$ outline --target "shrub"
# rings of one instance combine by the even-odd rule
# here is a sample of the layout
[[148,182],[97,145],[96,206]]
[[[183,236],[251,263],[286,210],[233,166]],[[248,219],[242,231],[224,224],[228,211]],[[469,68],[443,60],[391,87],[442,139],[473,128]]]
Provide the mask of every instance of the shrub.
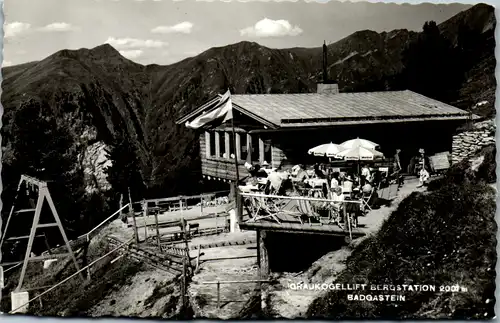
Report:
[[[343,283],[386,284],[394,285],[403,284],[427,284],[436,286],[436,292],[391,292],[406,296],[406,302],[381,302],[347,301],[347,292],[331,291],[325,298],[317,299],[308,310],[311,317],[327,317],[331,319],[364,318],[421,318],[442,318],[467,319],[490,318],[494,316],[495,275],[496,251],[495,193],[492,188],[483,183],[467,182],[461,185],[451,184],[428,194],[414,193],[405,199],[382,226],[378,234],[359,245],[347,260],[347,267],[337,281]],[[453,293],[439,293],[439,285],[456,285],[466,286],[469,292]],[[379,292],[370,292],[377,295],[383,294]]]

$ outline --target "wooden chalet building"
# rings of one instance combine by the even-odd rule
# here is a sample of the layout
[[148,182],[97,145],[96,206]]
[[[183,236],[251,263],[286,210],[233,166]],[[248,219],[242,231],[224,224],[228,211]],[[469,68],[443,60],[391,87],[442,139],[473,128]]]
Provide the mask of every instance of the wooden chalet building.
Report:
[[[338,85],[321,83],[317,88],[317,93],[297,94],[256,94],[232,95],[234,123],[236,136],[233,141],[231,121],[218,127],[200,130],[200,151],[202,162],[202,174],[207,178],[234,181],[236,177],[235,164],[231,154],[236,154],[238,158],[241,178],[248,174],[244,166],[245,161],[256,163],[269,162],[274,168],[286,159],[289,164],[315,162],[320,161],[319,157],[308,156],[307,151],[314,146],[330,142],[337,143],[358,137],[377,142],[385,156],[392,157],[396,148],[402,149],[402,163],[407,165],[409,158],[417,154],[419,148],[424,148],[428,154],[446,151],[451,151],[452,136],[456,129],[472,118],[468,112],[408,90],[404,91],[371,92],[359,93],[339,93]],[[218,95],[193,111],[177,120],[177,124],[183,124],[211,111],[219,102],[221,95]]]

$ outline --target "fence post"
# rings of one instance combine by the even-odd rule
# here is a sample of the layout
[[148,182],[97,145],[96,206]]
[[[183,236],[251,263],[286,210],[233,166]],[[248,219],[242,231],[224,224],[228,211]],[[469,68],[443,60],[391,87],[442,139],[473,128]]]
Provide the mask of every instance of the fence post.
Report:
[[160,236],[158,220],[158,212],[156,211],[154,212],[155,222],[157,238],[158,247],[160,251],[162,251],[161,247]]
[[203,215],[203,211],[204,197],[205,196],[201,195],[200,211],[200,216],[201,216]]
[[220,309],[220,281],[217,281],[217,309]]
[[143,219],[144,225],[145,237],[145,241],[147,240],[148,236],[148,227],[146,219],[147,219],[148,213],[148,204],[143,198],[143,203],[142,201],[143,207]]
[[195,272],[198,272],[199,268],[200,255],[201,251],[201,244],[199,244],[198,247],[198,252],[196,264]]
[[347,214],[346,205],[346,203],[344,203],[343,211],[344,215],[344,219],[348,228],[349,235],[350,239],[350,242],[352,242],[352,236],[351,223],[349,214]]
[[128,188],[129,198],[129,215],[131,215],[133,219],[134,238],[136,244],[138,244],[139,240],[137,225],[135,214],[134,210],[133,209],[132,201],[130,197],[130,188]]

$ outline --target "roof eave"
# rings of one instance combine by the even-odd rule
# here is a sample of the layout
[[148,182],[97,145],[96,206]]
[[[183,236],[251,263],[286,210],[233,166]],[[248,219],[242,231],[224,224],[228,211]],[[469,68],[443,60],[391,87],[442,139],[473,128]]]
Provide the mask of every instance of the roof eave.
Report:
[[182,116],[176,120],[176,124],[183,124],[187,121],[194,118],[199,114],[203,112],[206,108],[215,103],[218,98],[219,100],[221,96],[222,95],[218,94],[212,98],[193,111],[189,113]]
[[391,119],[365,120],[338,121],[329,122],[307,123],[297,123],[281,124],[281,128],[294,128],[304,126],[304,127],[313,126],[320,126],[343,125],[371,124],[384,123],[404,123],[408,122],[431,121],[454,121],[465,120],[470,119],[470,116],[457,116],[445,117],[441,116],[437,117],[430,116],[428,117],[409,118]]
[[[309,123],[287,124],[281,124],[281,128],[270,130],[253,130],[249,133],[256,133],[260,132],[286,130],[299,129],[316,128],[323,127],[342,126],[357,125],[370,124],[393,123],[422,122],[420,121],[463,121],[471,118],[468,116],[463,116],[441,117],[415,118],[410,118],[386,120],[367,120],[345,121],[330,122],[318,123]],[[475,120],[477,116],[473,116]]]
[[237,104],[236,105],[233,101],[233,106],[236,110],[245,115],[255,120],[272,129],[278,129],[280,126],[276,124],[271,122],[268,120],[261,117],[256,114],[253,113]]

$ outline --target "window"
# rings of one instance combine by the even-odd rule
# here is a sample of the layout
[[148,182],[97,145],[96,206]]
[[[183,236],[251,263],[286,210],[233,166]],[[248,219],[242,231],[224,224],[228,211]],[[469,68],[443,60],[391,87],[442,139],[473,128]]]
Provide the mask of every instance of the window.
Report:
[[232,133],[229,133],[229,151],[230,153],[228,157],[232,159],[231,154],[235,154],[235,146],[234,137]]
[[215,156],[216,152],[215,147],[215,133],[213,132],[209,132],[210,148],[210,156],[208,157],[212,157]]
[[225,151],[224,141],[224,137],[223,133],[219,132],[216,132],[216,146],[218,149],[216,152],[215,156],[218,157],[222,157]]
[[247,152],[247,135],[242,133],[243,134],[240,134],[241,153],[241,160],[247,160],[248,153]]
[[272,162],[272,144],[271,140],[265,140],[264,143],[264,159],[267,163],[271,164]]
[[256,135],[252,135],[251,137],[252,145],[251,158],[252,162],[259,162],[259,137]]

